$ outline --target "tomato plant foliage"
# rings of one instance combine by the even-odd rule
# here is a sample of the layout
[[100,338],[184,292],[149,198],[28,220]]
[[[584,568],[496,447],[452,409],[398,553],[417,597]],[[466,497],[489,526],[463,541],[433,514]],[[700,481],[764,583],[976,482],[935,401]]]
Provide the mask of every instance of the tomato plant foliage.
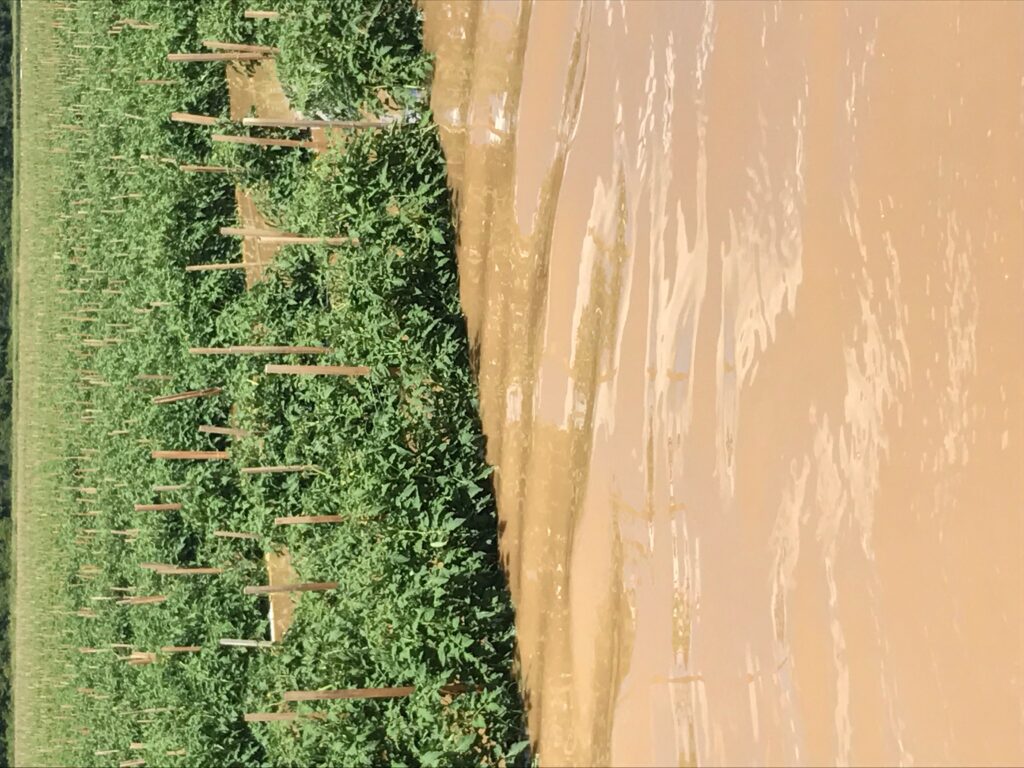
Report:
[[[431,62],[421,49],[418,10],[405,0],[281,0],[273,23],[243,19],[248,3],[234,0],[79,0],[35,9],[58,23],[36,58],[53,60],[47,71],[55,97],[49,125],[73,126],[22,139],[41,147],[47,246],[24,247],[24,257],[46,259],[48,334],[40,343],[51,375],[45,383],[55,420],[47,447],[54,514],[39,516],[33,567],[52,571],[54,587],[31,621],[50,669],[44,693],[32,699],[38,764],[105,765],[140,757],[152,765],[509,765],[524,758],[522,702],[512,669],[514,636],[511,607],[497,553],[497,523],[458,288],[453,227],[441,148],[424,99]],[[325,152],[216,143],[210,133],[249,131],[230,122],[223,64],[167,62],[168,52],[200,51],[203,39],[276,46],[281,79],[295,109],[348,119],[399,105],[407,117],[387,128],[353,133]],[[345,246],[295,245],[279,250],[264,279],[247,289],[243,270],[185,272],[186,265],[239,261],[239,241],[218,231],[237,224],[236,185],[248,192],[270,222],[291,233],[352,238]],[[286,546],[301,580],[339,582],[337,590],[303,593],[284,641],[270,649],[223,648],[219,638],[267,638],[267,597],[243,595],[243,586],[267,583],[263,555]],[[244,712],[277,712],[288,689],[416,686],[411,697],[289,705],[325,717],[266,723],[244,722]],[[189,347],[314,344],[332,350],[316,358],[189,354]],[[266,375],[267,361],[369,366],[369,375],[355,378]],[[153,449],[230,451],[227,461],[154,461]],[[224,569],[216,575],[174,576],[139,567],[146,562]],[[342,514],[341,524],[274,526],[275,516]],[[154,395],[219,386],[219,395],[157,405]],[[168,121],[173,110],[223,118],[217,129]],[[243,475],[241,467],[305,464],[306,472]],[[248,434],[241,438],[198,432],[199,425],[229,425]],[[165,595],[158,605],[121,605],[118,597]],[[230,173],[182,173],[179,164],[224,166]],[[180,511],[135,511],[135,505],[180,501]],[[294,129],[272,129],[259,135],[303,139]],[[129,664],[129,653],[156,653],[148,663]],[[165,646],[202,646],[198,652],[165,653]],[[214,536],[222,531],[253,533],[252,540]],[[452,682],[463,685],[458,695],[441,695]]]

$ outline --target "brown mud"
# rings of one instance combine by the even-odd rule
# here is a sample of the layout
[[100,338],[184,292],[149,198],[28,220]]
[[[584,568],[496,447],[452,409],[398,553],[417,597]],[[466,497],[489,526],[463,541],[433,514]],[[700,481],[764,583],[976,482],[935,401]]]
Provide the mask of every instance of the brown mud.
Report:
[[543,765],[1024,763],[1023,511],[1024,507],[1024,274],[1024,4],[559,2],[434,1],[424,4],[426,46],[437,55],[432,98],[457,202],[462,301],[479,366],[482,418],[495,478],[531,731]]
[[[238,122],[251,115],[263,118],[287,119],[297,116],[291,109],[277,74],[273,59],[246,67],[232,62],[227,65],[226,76],[229,98],[229,112],[231,120]],[[282,246],[264,243],[259,237],[241,237],[242,260],[245,265],[246,287],[249,288],[264,279],[266,269]],[[298,593],[274,593],[269,595],[268,621],[271,642],[281,642],[293,620],[298,598]],[[286,234],[267,221],[248,192],[236,185],[235,193],[239,227],[279,234]],[[269,586],[279,586],[300,581],[291,564],[291,557],[286,547],[264,554]]]
[[[229,115],[231,120],[238,122],[249,116],[271,119],[285,119],[302,118],[301,113],[292,110],[278,75],[273,59],[251,64],[229,63],[225,72],[229,96]],[[282,246],[278,244],[269,244],[257,236],[241,237],[242,260],[245,265],[246,287],[250,288],[264,279],[267,268]],[[236,191],[236,205],[240,227],[261,231],[265,234],[287,235],[265,219],[249,191],[237,186]],[[339,129],[312,128],[309,132],[316,152],[323,152],[331,146],[342,146],[345,140],[345,132]]]
[[[294,612],[301,593],[286,592],[269,594],[269,610],[270,638],[272,642],[281,642],[285,634],[294,620]],[[287,548],[282,548],[265,554],[265,560],[268,576],[268,583],[271,587],[298,583],[300,579],[292,566],[290,553]]]
[[[276,119],[289,119],[297,116],[291,109],[276,71],[276,64],[272,59],[247,66],[230,62],[225,69],[229,98],[229,117],[237,122],[248,116]],[[242,237],[241,241],[242,259],[245,267],[246,287],[250,288],[264,278],[266,269],[282,246],[264,243],[259,237]],[[286,233],[272,226],[260,212],[250,194],[240,186],[236,186],[235,196],[240,227],[281,234]]]
[[[250,288],[264,279],[266,269],[282,246],[275,244],[268,244],[259,237],[246,237],[241,238],[242,261],[245,265],[246,288]],[[236,186],[235,194],[239,225],[245,228],[281,235],[285,232],[272,226],[261,213],[252,197],[240,186]]]
[[248,63],[229,62],[226,66],[226,75],[229,97],[229,116],[232,121],[240,122],[245,117],[254,116],[265,118],[286,119],[295,116],[291,108],[278,76],[275,62],[272,58],[263,61]]

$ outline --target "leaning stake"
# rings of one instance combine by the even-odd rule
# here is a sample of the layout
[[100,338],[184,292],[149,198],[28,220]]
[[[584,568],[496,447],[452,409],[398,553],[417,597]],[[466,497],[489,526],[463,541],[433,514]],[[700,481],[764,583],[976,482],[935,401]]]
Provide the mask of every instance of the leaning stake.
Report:
[[[415,686],[403,687],[365,688],[338,689],[328,690],[301,690],[287,691],[284,695],[284,702],[300,702],[326,700],[407,697],[415,691]],[[454,683],[440,687],[440,693],[448,695],[462,693],[472,689],[470,685],[459,683]]]
[[201,425],[198,429],[199,433],[222,435],[234,437],[246,437],[251,434],[249,431],[241,429],[208,425]]
[[341,515],[302,515],[304,516],[276,517],[274,521],[274,525],[316,524],[331,523],[339,523],[344,521],[345,517]]
[[320,471],[320,467],[313,465],[276,465],[272,466],[263,466],[245,467],[240,470],[242,474],[266,474],[289,473],[295,473],[309,471]]
[[189,353],[195,355],[259,355],[263,354],[284,355],[290,354],[303,355],[329,354],[333,351],[331,347],[315,346],[252,346],[238,345],[223,347],[195,347],[189,348]]
[[213,396],[221,394],[222,389],[218,387],[212,387],[203,389],[187,391],[168,395],[154,397],[151,402],[154,404],[166,404],[191,399]]
[[220,270],[246,269],[248,265],[242,262],[229,262],[227,263],[219,263],[207,264],[189,265],[185,267],[185,272],[217,271]]
[[219,640],[219,645],[227,647],[234,647],[257,648],[261,649],[273,647],[274,643],[272,641],[264,640],[243,639],[223,638]]
[[250,595],[259,595],[292,592],[328,591],[338,588],[338,582],[307,582],[301,583],[259,586],[246,586],[243,590],[243,594]]
[[279,53],[281,49],[271,46],[247,44],[225,42],[207,39],[201,41],[204,48],[221,51],[259,53],[268,54]]
[[365,688],[326,690],[297,690],[284,692],[284,702],[298,702],[326,700],[377,698],[393,698],[410,696],[415,690],[415,686],[407,686],[403,687]]
[[218,53],[172,53],[167,55],[167,60],[173,62],[208,62],[231,61],[253,61],[269,58],[265,52],[240,51],[229,51]]
[[324,375],[354,377],[370,375],[371,370],[368,366],[316,365],[267,364],[264,369],[264,373],[271,374],[302,375]]
[[294,118],[296,119],[261,118],[247,117],[242,120],[244,126],[257,127],[324,128],[363,128],[384,127],[393,123],[387,121],[375,120],[330,120]]
[[155,459],[178,460],[225,460],[229,458],[228,452],[224,451],[186,451],[164,450],[155,450],[151,452],[151,457]]
[[220,122],[218,118],[210,116],[178,112],[172,112],[170,115],[170,121],[192,124],[210,126],[216,125]]

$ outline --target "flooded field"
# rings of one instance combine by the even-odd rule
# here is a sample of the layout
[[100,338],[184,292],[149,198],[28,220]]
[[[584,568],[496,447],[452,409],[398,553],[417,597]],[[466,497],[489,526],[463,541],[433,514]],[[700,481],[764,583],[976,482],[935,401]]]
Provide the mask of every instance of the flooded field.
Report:
[[437,54],[433,99],[458,203],[462,297],[479,363],[482,417],[499,497],[503,557],[510,574],[531,729],[544,765],[1017,763],[1024,761],[1022,566],[1024,333],[1024,4],[616,2],[431,2],[424,5],[427,46]]

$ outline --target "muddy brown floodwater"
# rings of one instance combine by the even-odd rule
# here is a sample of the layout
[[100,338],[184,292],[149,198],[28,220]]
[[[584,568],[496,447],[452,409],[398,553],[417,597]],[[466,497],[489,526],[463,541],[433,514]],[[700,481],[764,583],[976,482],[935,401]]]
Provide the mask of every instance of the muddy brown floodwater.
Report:
[[496,476],[504,558],[510,574],[531,732],[543,765],[1024,763],[1024,678],[1022,645],[1024,470],[1024,273],[1024,4],[537,2],[426,2],[426,45],[437,54],[433,100],[458,204],[462,298],[479,364],[482,419]]

